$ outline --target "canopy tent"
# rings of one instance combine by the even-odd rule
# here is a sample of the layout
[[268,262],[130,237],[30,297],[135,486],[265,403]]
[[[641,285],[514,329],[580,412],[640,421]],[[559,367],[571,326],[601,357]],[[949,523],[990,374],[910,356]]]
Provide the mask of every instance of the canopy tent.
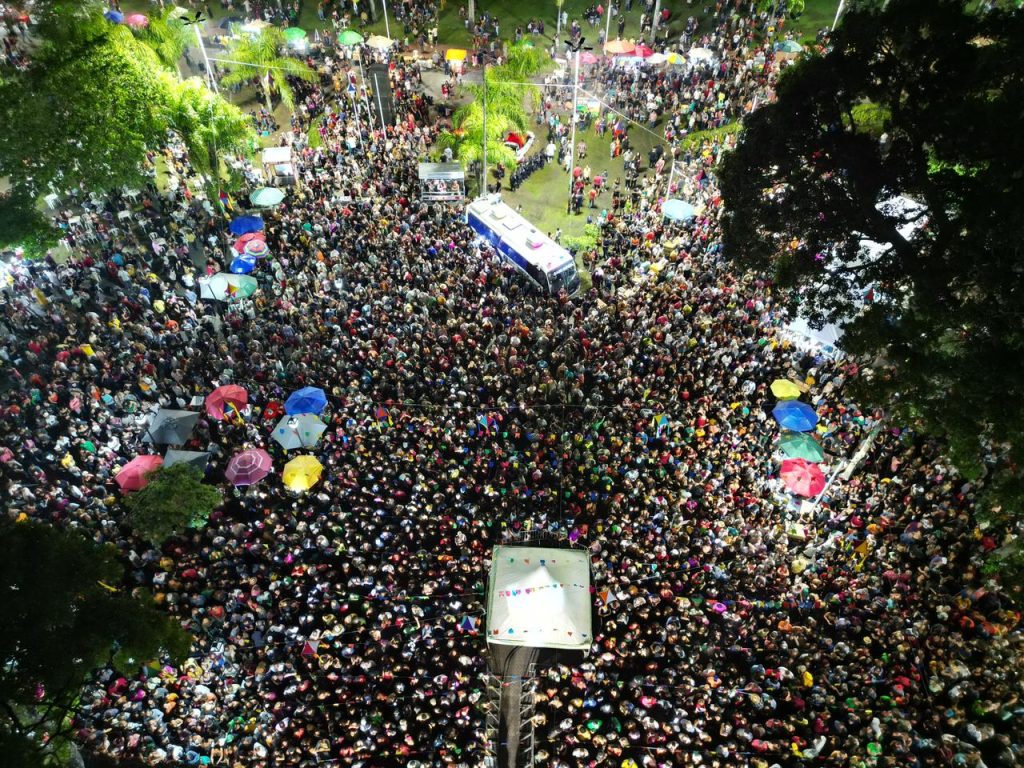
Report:
[[493,550],[487,597],[487,621],[486,636],[489,643],[513,646],[568,649],[588,652],[592,641],[592,609],[589,553],[585,550],[534,547],[496,546]]
[[264,170],[264,175],[269,186],[289,186],[294,184],[296,180],[296,174],[291,146],[276,146],[264,149],[261,155],[261,160]]

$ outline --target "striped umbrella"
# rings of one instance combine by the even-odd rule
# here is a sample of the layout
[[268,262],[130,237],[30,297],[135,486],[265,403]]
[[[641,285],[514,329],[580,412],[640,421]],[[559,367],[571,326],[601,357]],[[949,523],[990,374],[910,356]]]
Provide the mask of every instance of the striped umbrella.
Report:
[[270,252],[269,247],[264,240],[252,239],[244,245],[244,254],[257,258],[264,258],[268,256]]

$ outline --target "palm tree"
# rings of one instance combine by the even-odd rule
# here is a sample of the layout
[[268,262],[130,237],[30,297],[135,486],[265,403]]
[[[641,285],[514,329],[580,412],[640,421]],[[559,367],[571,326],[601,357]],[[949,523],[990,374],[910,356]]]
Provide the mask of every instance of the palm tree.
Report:
[[283,103],[291,109],[294,105],[294,94],[287,78],[292,77],[309,82],[316,82],[319,78],[317,72],[303,62],[281,54],[286,48],[286,41],[281,30],[274,27],[266,27],[257,36],[243,38],[231,48],[228,55],[232,62],[227,64],[229,71],[220,81],[225,85],[231,86],[256,81],[263,85],[268,111],[272,111],[271,90],[275,86]]
[[138,38],[153,50],[163,65],[180,73],[177,65],[188,47],[190,39],[186,27],[181,18],[182,9],[172,6],[164,10],[161,14],[150,17],[148,26],[142,28],[137,31]]

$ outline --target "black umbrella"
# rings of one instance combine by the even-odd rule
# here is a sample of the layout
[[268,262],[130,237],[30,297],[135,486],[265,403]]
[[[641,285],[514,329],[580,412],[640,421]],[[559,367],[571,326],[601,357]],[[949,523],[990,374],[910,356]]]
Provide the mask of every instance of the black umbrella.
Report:
[[147,428],[143,437],[143,441],[158,444],[166,444],[179,445],[184,443],[188,440],[200,414],[196,412],[161,408],[155,415]]

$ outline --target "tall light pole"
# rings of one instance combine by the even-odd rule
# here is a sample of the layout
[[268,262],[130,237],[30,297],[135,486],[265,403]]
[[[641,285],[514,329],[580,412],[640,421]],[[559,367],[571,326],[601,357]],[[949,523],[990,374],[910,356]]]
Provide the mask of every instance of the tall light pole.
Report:
[[385,22],[386,34],[390,42],[391,39],[390,30],[388,17],[387,0],[383,0],[383,6],[384,18]]
[[831,27],[831,31],[834,31],[838,23],[841,14],[844,8],[845,0],[839,0],[835,17]]
[[482,79],[483,108],[482,121],[482,171],[481,194],[484,198],[488,194],[487,177],[487,145],[488,141],[487,128],[487,83],[486,79],[487,65],[487,59],[483,58]]
[[574,54],[573,89],[572,111],[570,117],[571,129],[569,179],[569,203],[571,208],[574,180],[573,175],[575,168],[577,108],[578,102],[579,76],[579,68],[580,54],[586,38],[582,38],[575,45],[567,39],[565,42]]

